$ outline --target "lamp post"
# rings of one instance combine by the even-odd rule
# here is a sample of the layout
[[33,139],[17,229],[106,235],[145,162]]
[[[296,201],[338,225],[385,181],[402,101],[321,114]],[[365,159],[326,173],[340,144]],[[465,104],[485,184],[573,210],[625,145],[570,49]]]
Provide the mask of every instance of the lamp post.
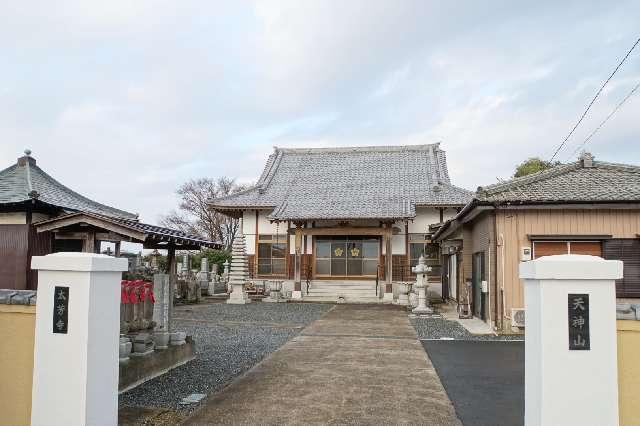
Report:
[[418,290],[418,306],[411,311],[415,314],[426,314],[433,313],[433,309],[428,306],[428,301],[426,295],[427,286],[428,288],[426,273],[431,271],[431,267],[425,264],[425,260],[423,255],[421,255],[417,266],[411,269],[416,275],[416,282],[415,286]]

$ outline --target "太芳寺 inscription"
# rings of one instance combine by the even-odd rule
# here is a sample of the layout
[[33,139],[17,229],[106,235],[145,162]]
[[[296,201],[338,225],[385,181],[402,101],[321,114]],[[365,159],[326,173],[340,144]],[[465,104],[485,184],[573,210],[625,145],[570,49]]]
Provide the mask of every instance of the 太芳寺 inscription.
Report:
[[568,318],[569,340],[569,350],[590,350],[589,308],[589,294],[568,294]]
[[53,333],[67,334],[68,330],[68,315],[69,293],[69,287],[56,286],[54,291],[53,306]]

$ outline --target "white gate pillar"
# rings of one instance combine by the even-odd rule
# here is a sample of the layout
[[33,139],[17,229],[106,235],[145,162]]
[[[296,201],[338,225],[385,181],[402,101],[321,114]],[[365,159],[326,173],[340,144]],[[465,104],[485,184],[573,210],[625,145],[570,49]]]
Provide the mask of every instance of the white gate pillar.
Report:
[[46,425],[104,425],[113,426],[117,424],[118,406],[118,371],[120,283],[122,272],[128,269],[128,259],[90,253],[58,253],[45,256],[33,256],[32,268],[39,270],[36,315],[31,424],[35,426]]
[[574,424],[585,425],[618,425],[616,310],[615,280],[622,278],[623,265],[621,261],[606,260],[594,256],[574,255],[547,256],[520,264],[520,277],[525,280],[525,426]]

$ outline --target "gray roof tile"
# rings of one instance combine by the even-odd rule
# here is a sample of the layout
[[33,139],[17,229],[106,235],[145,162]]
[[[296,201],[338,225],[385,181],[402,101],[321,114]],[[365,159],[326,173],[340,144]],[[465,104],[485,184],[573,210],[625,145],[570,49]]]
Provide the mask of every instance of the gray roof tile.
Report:
[[0,204],[22,203],[27,201],[34,200],[71,211],[85,211],[108,216],[135,220],[137,215],[95,202],[71,190],[54,179],[36,165],[35,159],[27,156],[22,158],[15,164],[0,172]]
[[439,148],[439,144],[422,145],[342,148],[327,148],[305,149],[276,148],[268,160],[257,185],[243,192],[210,201],[213,207],[218,209],[269,208],[273,210],[269,218],[278,220],[335,219],[368,218],[375,219],[398,218],[411,218],[415,216],[415,207],[420,205],[439,206],[462,206],[471,199],[472,193],[464,189],[451,185],[448,173],[445,152]]
[[580,161],[554,167],[548,170],[519,178],[512,179],[506,182],[478,188],[475,199],[480,202],[516,203],[575,202],[640,202],[640,167],[596,161],[590,161],[586,168],[582,159]]

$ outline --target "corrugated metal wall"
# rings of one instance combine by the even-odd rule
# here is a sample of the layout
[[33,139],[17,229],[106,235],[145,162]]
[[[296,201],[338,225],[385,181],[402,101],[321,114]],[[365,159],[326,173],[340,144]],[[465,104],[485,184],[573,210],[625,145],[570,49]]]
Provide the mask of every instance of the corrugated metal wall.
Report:
[[27,266],[27,288],[33,290],[37,290],[37,271],[33,271],[30,267],[32,256],[39,256],[48,254],[52,252],[52,235],[50,232],[36,233],[35,227],[31,226],[29,232],[29,237],[30,243],[29,250],[29,254]]
[[25,289],[27,286],[27,272],[29,229],[29,225],[0,225],[0,288],[17,289]]

